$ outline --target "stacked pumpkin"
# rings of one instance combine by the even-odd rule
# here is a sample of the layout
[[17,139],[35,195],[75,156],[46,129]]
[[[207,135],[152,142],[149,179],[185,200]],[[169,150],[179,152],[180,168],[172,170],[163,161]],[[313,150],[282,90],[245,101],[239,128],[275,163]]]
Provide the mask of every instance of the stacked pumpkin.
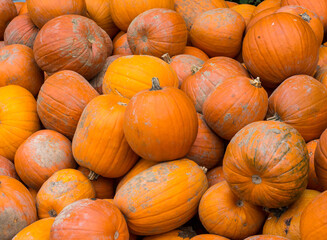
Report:
[[121,239],[163,240],[168,239],[323,239],[327,232],[327,224],[322,221],[327,187],[326,169],[327,123],[326,46],[322,45],[327,24],[327,3],[323,0],[266,0],[256,6],[220,0],[145,0],[141,1],[119,0],[81,0],[55,1],[33,0],[15,4],[10,0],[0,0],[0,239]]

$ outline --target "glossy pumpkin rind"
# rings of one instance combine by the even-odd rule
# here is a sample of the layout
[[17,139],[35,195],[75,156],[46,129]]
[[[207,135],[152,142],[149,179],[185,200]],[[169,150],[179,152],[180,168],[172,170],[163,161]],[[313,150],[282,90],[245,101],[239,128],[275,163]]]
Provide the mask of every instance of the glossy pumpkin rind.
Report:
[[50,230],[55,218],[51,217],[39,220],[33,223],[22,230],[17,234],[16,234],[12,240],[35,240],[39,239],[46,240],[50,240]]

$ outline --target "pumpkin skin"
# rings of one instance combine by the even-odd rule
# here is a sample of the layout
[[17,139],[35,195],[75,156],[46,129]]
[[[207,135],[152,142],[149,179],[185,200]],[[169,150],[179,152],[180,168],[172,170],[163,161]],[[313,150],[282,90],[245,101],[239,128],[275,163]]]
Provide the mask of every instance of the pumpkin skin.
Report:
[[136,55],[150,55],[160,57],[164,54],[167,53],[172,56],[182,54],[187,44],[188,33],[186,25],[182,17],[176,12],[172,10],[160,8],[156,8],[144,12],[136,17],[129,26],[127,32],[127,38],[130,49]]
[[[245,36],[243,43],[242,53],[245,65],[250,72],[254,77],[259,77],[263,85],[269,88],[277,87],[282,81],[291,76],[302,74],[313,75],[317,66],[318,58],[318,45],[313,43],[317,41],[314,33],[310,26],[303,20],[299,21],[298,17],[288,13],[275,13],[260,20],[254,25],[249,30]],[[274,39],[274,41],[269,40]]]
[[318,138],[307,143],[307,146],[310,159],[309,160],[309,164],[308,183],[307,188],[319,191],[324,191],[323,187],[320,184],[318,180],[318,178],[315,171],[315,164],[314,160],[315,156],[315,153],[319,140]]
[[19,44],[12,45],[6,46],[0,49],[0,86],[4,86],[13,84],[18,85],[25,88],[31,92],[35,96],[37,95],[43,82],[43,73],[36,63],[34,59],[33,52],[29,47]]
[[326,64],[327,66],[327,46],[323,45],[321,45],[319,49],[319,53],[318,68],[318,72],[319,70],[319,69],[325,67]]
[[42,70],[46,71],[49,75],[62,70],[71,70],[77,72],[87,79],[90,80],[98,74],[104,65],[105,61],[108,56],[108,52],[112,53],[112,43],[107,33],[103,30],[93,21],[85,17],[76,15],[63,15],[48,22],[39,32],[35,40],[33,49],[36,61]]
[[[137,235],[152,235],[164,233],[177,228],[184,224],[194,216],[197,211],[197,207],[201,197],[207,188],[207,180],[205,175],[201,168],[194,162],[186,159],[172,161],[158,164],[140,173],[120,188],[116,194],[113,202],[117,205],[124,215],[131,232]],[[179,186],[176,188],[176,183]],[[135,190],[137,186],[138,191]]]
[[256,15],[253,15],[251,19],[247,25],[246,28],[246,32],[245,30],[246,34],[252,26],[260,20],[265,17],[270,15],[274,13],[281,8],[279,7],[271,7],[273,8],[269,8],[262,11]]
[[40,124],[38,116],[36,110],[36,102],[33,96],[30,92],[23,88],[19,86],[13,85],[2,87],[0,89],[0,135],[2,136],[0,142],[0,155],[12,161],[14,160],[14,155],[18,148],[29,136],[35,132],[40,129]]
[[133,52],[131,50],[127,40],[127,32],[117,39],[113,45],[113,55],[123,55],[121,56],[133,55]]
[[19,12],[19,15],[22,15],[28,13],[27,3],[25,1],[24,4],[21,8]]
[[256,8],[254,5],[246,4],[238,4],[240,5],[233,6],[231,9],[237,12],[244,18],[246,26],[247,26],[252,18],[254,12]]
[[249,77],[249,75],[245,68],[238,62],[233,59],[225,57],[215,57],[205,62],[202,68],[197,72],[193,75],[189,77],[185,80],[181,86],[181,90],[183,90],[193,102],[198,113],[202,113],[202,107],[206,99],[212,92],[217,87],[228,78],[239,76]]
[[270,235],[255,235],[257,236],[252,236],[245,239],[243,240],[290,240],[287,238],[278,236]]
[[8,176],[16,179],[19,180],[18,176],[16,172],[14,164],[9,160],[6,158],[2,156],[0,156],[0,176]]
[[1,0],[0,3],[0,41],[3,40],[5,30],[7,26],[13,18],[17,16],[17,11],[14,3],[10,0]]
[[62,0],[58,1],[44,0],[26,0],[29,15],[36,26],[40,29],[49,21],[59,16],[68,14],[85,15],[86,11],[86,6],[85,1],[81,0]]
[[194,23],[190,31],[190,39],[193,46],[197,47],[205,52],[209,57],[224,56],[233,58],[237,56],[241,49],[242,43],[243,33],[245,29],[246,24],[243,18],[240,14],[233,10],[228,8],[218,8],[203,13],[194,19]]
[[83,173],[77,170],[73,169],[63,169],[56,172],[46,181],[44,183],[40,189],[37,194],[36,200],[38,213],[39,218],[56,217],[62,210],[65,207],[72,203],[85,198],[95,198],[95,191],[89,179],[85,177]]
[[316,175],[318,179],[319,187],[320,185],[323,190],[327,190],[327,179],[326,175],[327,169],[327,156],[326,152],[327,140],[327,131],[325,130],[321,135],[318,142],[314,155],[314,164]]
[[87,105],[82,114],[75,133],[72,144],[74,158],[79,165],[87,168],[99,175],[109,178],[115,178],[120,177],[127,173],[131,167],[135,164],[139,157],[136,155],[128,144],[124,136],[123,125],[126,106],[129,101],[128,99],[112,94],[107,95],[102,95],[94,99]]
[[34,42],[39,30],[34,24],[28,14],[24,14],[26,15],[20,15],[14,18],[8,25],[4,33],[4,41],[6,45],[18,44],[22,44],[27,46],[31,48],[33,48]]
[[74,239],[87,240],[85,239],[94,240],[105,239],[128,240],[129,236],[128,229],[124,217],[117,207],[105,200],[97,199],[84,199],[71,204],[64,208],[62,212],[56,218],[51,228],[50,239]]
[[69,168],[76,168],[76,163],[73,159],[70,140],[61,134],[51,130],[41,130],[34,133],[19,146],[15,155],[15,168],[22,181],[28,186],[35,189],[39,189],[46,180],[54,173],[59,170]]
[[50,240],[50,230],[55,218],[51,217],[39,220],[33,223],[22,230],[17,234],[16,234],[12,240],[35,240],[39,239],[46,240]]
[[192,238],[192,240],[228,240],[227,238],[213,234],[201,234],[199,235],[198,235]]
[[238,3],[229,1],[225,1],[225,3],[229,6],[227,7],[232,8],[234,6],[240,5]]
[[208,182],[209,188],[217,183],[221,182],[225,180],[223,172],[223,170],[222,166],[221,166],[214,168],[207,172],[207,176]]
[[268,107],[268,96],[266,91],[262,87],[259,79],[252,80],[252,79],[245,77],[234,77],[226,80],[217,87],[206,100],[203,105],[203,112],[205,121],[216,134],[225,139],[230,140],[237,132],[250,123],[264,119],[266,115]]
[[315,199],[321,193],[314,190],[305,190],[299,199],[291,205],[289,207],[286,211],[281,213],[281,215],[277,213],[276,215],[272,213],[268,216],[263,228],[263,234],[272,235],[276,235],[286,237],[291,240],[296,240],[301,239],[300,232],[300,221],[301,215],[305,207]]
[[[223,161],[223,170],[225,178],[234,193],[240,198],[253,204],[270,208],[278,208],[287,206],[297,200],[305,189],[307,184],[307,179],[309,164],[309,158],[307,149],[304,140],[296,129],[284,123],[271,121],[260,121],[249,124],[241,130],[233,137],[228,146]],[[298,146],[295,148],[290,148],[290,146]]]
[[321,82],[321,83],[327,87],[327,66],[322,66],[324,67],[319,67],[315,75],[315,79],[316,79]]
[[135,55],[133,56],[125,56],[121,57],[115,61],[109,66],[104,78],[103,83],[103,93],[106,94],[113,93],[130,99],[137,93],[143,90],[150,89],[152,85],[152,78],[156,77],[160,80],[160,84],[162,87],[167,86],[178,87],[179,82],[176,74],[169,64],[162,60],[158,58],[152,56],[140,55]]
[[145,237],[144,236],[143,240],[189,240],[195,236],[196,234],[192,229],[185,229],[175,230],[165,233],[157,235]]
[[61,71],[49,77],[42,86],[37,99],[37,112],[44,126],[48,129],[54,130],[62,134],[71,139],[74,135],[78,122],[83,110],[92,99],[99,95],[96,91],[82,76],[75,72],[67,70]]
[[11,240],[14,235],[15,235],[24,228],[34,222],[37,218],[35,205],[34,205],[31,194],[29,192],[23,184],[17,180],[8,176],[0,176],[0,218],[1,240]]
[[36,201],[37,191],[36,190],[32,188],[28,188],[28,190],[30,193],[31,194],[34,206],[36,206]]
[[209,59],[208,55],[201,50],[195,47],[190,46],[186,46],[184,50],[183,54],[190,55],[194,56],[200,59],[205,62],[205,61],[209,60]]
[[121,31],[112,39],[113,44],[115,44],[115,43],[120,37],[126,33],[127,32]]
[[5,46],[4,41],[0,41],[0,49],[4,47]]
[[173,87],[160,87],[158,78],[153,78],[153,87],[149,90],[145,90],[135,95],[129,103],[126,109],[123,126],[126,139],[128,143],[136,154],[145,159],[159,162],[172,160],[184,157],[190,150],[196,138],[198,129],[198,122],[196,112],[192,103],[185,93],[178,89]]
[[281,0],[266,0],[262,2],[258,5],[253,13],[253,16],[255,16],[264,11],[270,8],[276,8],[276,7],[280,8],[281,4]]
[[196,162],[199,166],[203,166],[209,170],[218,164],[223,158],[225,148],[223,140],[216,136],[208,126],[205,121],[203,115],[197,113],[198,123],[198,133],[196,139],[186,157]]
[[20,10],[25,3],[26,2],[14,2],[17,12],[18,14]]
[[119,31],[118,27],[115,25],[111,16],[110,9],[110,1],[106,0],[85,0],[86,8],[87,12],[91,19],[93,19],[97,24],[99,26],[109,35],[111,39],[116,35]]
[[312,77],[304,75],[296,75],[285,80],[272,94],[269,98],[269,107],[267,115],[267,119],[281,121],[286,123],[297,129],[306,141],[309,141],[318,138],[327,127],[327,88]]

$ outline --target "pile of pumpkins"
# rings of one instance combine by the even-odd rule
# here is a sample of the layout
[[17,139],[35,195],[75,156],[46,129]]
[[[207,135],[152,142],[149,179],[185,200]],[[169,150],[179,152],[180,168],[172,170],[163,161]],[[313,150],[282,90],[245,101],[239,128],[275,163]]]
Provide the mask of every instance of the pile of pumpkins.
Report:
[[153,240],[300,240],[326,239],[327,231],[327,140],[327,46],[323,45],[327,31],[327,0],[265,0],[257,6],[220,0],[29,0],[15,3],[10,0],[0,0],[0,240],[63,240],[78,239],[99,240],[103,239],[120,240],[136,239]]

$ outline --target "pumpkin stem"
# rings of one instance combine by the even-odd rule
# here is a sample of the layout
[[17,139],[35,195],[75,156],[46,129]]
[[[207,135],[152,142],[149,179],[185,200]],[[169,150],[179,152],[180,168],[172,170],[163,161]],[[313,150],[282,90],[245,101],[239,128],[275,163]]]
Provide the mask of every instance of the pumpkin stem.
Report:
[[57,215],[56,211],[53,209],[52,209],[48,211],[49,215],[52,217],[56,217]]
[[168,53],[166,53],[162,55],[161,58],[166,62],[169,64],[173,61]]
[[209,170],[205,167],[204,166],[200,166],[200,167],[206,175],[207,172]]
[[91,180],[97,180],[99,176],[99,175],[92,171],[91,170],[88,176],[89,180],[93,181]]
[[251,85],[256,86],[254,87],[261,88],[262,87],[261,82],[259,77],[255,78],[257,79],[251,79],[250,81]]
[[257,175],[253,175],[252,178],[252,182],[255,184],[261,184],[262,182],[262,178],[261,177]]
[[127,106],[127,103],[122,102],[118,102],[118,105],[123,106]]
[[268,208],[264,207],[264,211],[270,213],[274,215],[275,217],[280,218],[282,214],[288,210],[288,207],[274,208]]
[[202,67],[201,66],[193,65],[192,65],[191,69],[192,75],[199,71]]
[[243,207],[244,206],[244,202],[242,200],[238,200],[236,204],[238,207]]
[[152,80],[152,88],[149,90],[152,91],[161,90],[162,89],[160,85],[159,80],[157,77],[153,77]]
[[267,121],[281,121],[281,120],[280,116],[276,113],[272,116],[267,118]]
[[124,97],[116,88],[115,90],[116,94],[122,97]]
[[309,23],[310,23],[311,18],[305,11],[303,14],[299,14],[303,20],[304,20]]
[[190,239],[197,235],[197,234],[193,229],[191,226],[186,226],[188,227],[181,227],[179,232],[178,233],[178,237],[183,238],[181,239],[186,239],[186,238]]

